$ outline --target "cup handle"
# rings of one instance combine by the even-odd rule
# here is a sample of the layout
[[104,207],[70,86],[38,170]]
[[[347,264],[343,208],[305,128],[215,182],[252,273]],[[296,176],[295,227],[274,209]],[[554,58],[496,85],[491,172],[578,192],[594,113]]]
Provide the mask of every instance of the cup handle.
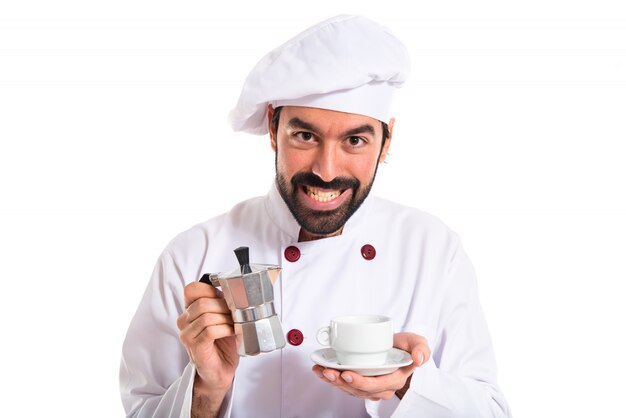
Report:
[[318,342],[322,345],[329,346],[330,344],[330,327],[326,326],[321,328],[317,331],[316,338]]

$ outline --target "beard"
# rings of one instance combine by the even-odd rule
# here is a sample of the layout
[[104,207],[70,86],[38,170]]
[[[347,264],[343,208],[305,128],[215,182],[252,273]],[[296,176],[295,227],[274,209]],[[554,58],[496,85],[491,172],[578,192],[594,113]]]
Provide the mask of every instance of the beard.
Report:
[[[356,178],[344,177],[338,177],[329,182],[325,182],[318,176],[310,172],[298,172],[289,181],[281,174],[276,165],[276,178],[278,189],[288,208],[300,226],[310,233],[317,235],[330,235],[340,230],[361,205],[369,194],[375,178],[376,169],[370,182],[366,186],[361,186],[361,182]],[[345,192],[348,188],[352,190],[352,196],[340,206],[331,210],[313,210],[302,203],[298,197],[299,191],[303,186],[317,187],[325,189],[341,190]]]

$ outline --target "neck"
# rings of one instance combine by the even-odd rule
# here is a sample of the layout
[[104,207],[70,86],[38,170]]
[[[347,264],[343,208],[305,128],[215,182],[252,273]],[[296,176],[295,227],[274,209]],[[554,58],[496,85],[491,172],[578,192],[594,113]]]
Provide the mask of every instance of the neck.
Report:
[[298,242],[303,242],[316,240],[341,235],[343,228],[343,227],[336,231],[336,232],[324,235],[320,235],[314,234],[301,228],[299,234]]

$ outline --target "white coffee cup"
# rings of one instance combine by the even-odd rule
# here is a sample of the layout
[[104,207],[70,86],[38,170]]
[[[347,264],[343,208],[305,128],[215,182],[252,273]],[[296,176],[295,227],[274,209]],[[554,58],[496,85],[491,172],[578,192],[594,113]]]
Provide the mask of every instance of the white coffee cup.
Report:
[[323,327],[318,330],[316,338],[320,344],[329,346],[335,351],[338,364],[342,365],[363,366],[376,366],[386,364],[387,355],[393,344],[393,328],[391,318],[380,315],[350,315],[332,318],[329,326]]

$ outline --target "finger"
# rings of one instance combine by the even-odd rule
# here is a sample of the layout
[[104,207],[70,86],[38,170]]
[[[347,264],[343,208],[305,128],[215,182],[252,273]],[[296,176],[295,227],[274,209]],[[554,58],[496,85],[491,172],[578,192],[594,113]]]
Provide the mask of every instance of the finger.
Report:
[[232,323],[232,318],[225,300],[221,298],[214,298],[202,297],[192,302],[187,308],[188,317],[188,321],[191,322],[197,319],[201,315],[205,313],[212,313],[227,314],[230,319],[230,323]]
[[219,325],[214,325],[205,327],[199,330],[199,329],[191,327],[187,327],[180,332],[179,338],[182,344],[189,349],[197,345],[207,343],[213,343],[217,340],[235,335],[234,328],[232,325],[224,324]]
[[355,372],[345,371],[342,372],[331,368],[322,368],[321,372],[324,379],[340,387],[348,389],[355,394],[357,393],[364,394],[372,394],[379,393],[391,390],[396,390],[395,388],[398,384],[396,380],[387,378],[383,376],[375,377],[364,377]]
[[223,323],[233,324],[232,317],[223,300],[224,299],[201,298],[192,303],[187,309],[183,311],[176,321],[178,329],[182,331],[186,327],[201,316],[206,313],[218,314],[223,315]]
[[204,313],[196,319],[190,323],[189,328],[192,335],[196,338],[201,334],[207,331],[211,335],[217,331],[212,328],[218,328],[222,326],[227,326],[228,329],[232,329],[232,318],[223,314],[209,313]]
[[[184,335],[186,340],[190,341],[197,338],[203,334],[211,339],[221,338],[225,335],[234,335],[234,328],[232,325],[232,319],[223,314],[206,313],[201,315],[195,320],[189,323],[181,332],[181,336]],[[229,331],[224,335],[225,330]]]
[[181,331],[187,326],[188,322],[187,320],[188,316],[188,312],[185,310],[177,319],[176,323],[179,330],[180,331]]
[[314,365],[312,368],[312,370],[316,375],[318,377],[323,379],[324,378],[323,373],[324,368],[323,367],[318,365]]
[[202,297],[213,298],[217,298],[221,297],[221,293],[214,287],[205,283],[199,282],[193,282],[184,287],[184,299],[185,307],[187,307],[193,302],[198,299]]
[[376,401],[381,400],[386,400],[390,399],[394,396],[396,389],[382,386],[374,390],[362,390],[355,387],[346,380],[350,380],[347,376],[355,375],[359,376],[358,374],[351,372],[340,372],[334,369],[326,369],[314,365],[313,370],[322,380],[351,395],[363,399],[367,399]]
[[398,348],[410,353],[414,363],[410,366],[414,369],[420,366],[429,360],[431,355],[431,351],[427,341],[424,337],[411,333],[399,333],[394,335],[394,347]]
[[431,350],[426,342],[420,342],[411,350],[411,354],[413,361],[412,365],[414,369],[421,366],[430,359],[431,354]]
[[200,344],[207,342],[213,343],[221,339],[236,336],[235,331],[233,325],[224,324],[219,325],[215,325],[204,328],[202,332],[196,336],[195,341]]
[[402,332],[403,333],[398,333],[394,335],[394,347],[395,347],[408,352],[411,352],[411,348],[419,344],[426,343],[426,339],[423,337],[412,333]]
[[395,392],[403,387],[410,373],[400,369],[392,373],[384,375],[372,377],[362,376],[357,373],[349,371],[342,372],[340,376],[342,382],[357,390],[370,394],[373,394],[391,391]]
[[340,372],[334,369],[326,368],[322,371],[322,372],[324,379],[325,379],[330,382],[334,383],[339,381]]

